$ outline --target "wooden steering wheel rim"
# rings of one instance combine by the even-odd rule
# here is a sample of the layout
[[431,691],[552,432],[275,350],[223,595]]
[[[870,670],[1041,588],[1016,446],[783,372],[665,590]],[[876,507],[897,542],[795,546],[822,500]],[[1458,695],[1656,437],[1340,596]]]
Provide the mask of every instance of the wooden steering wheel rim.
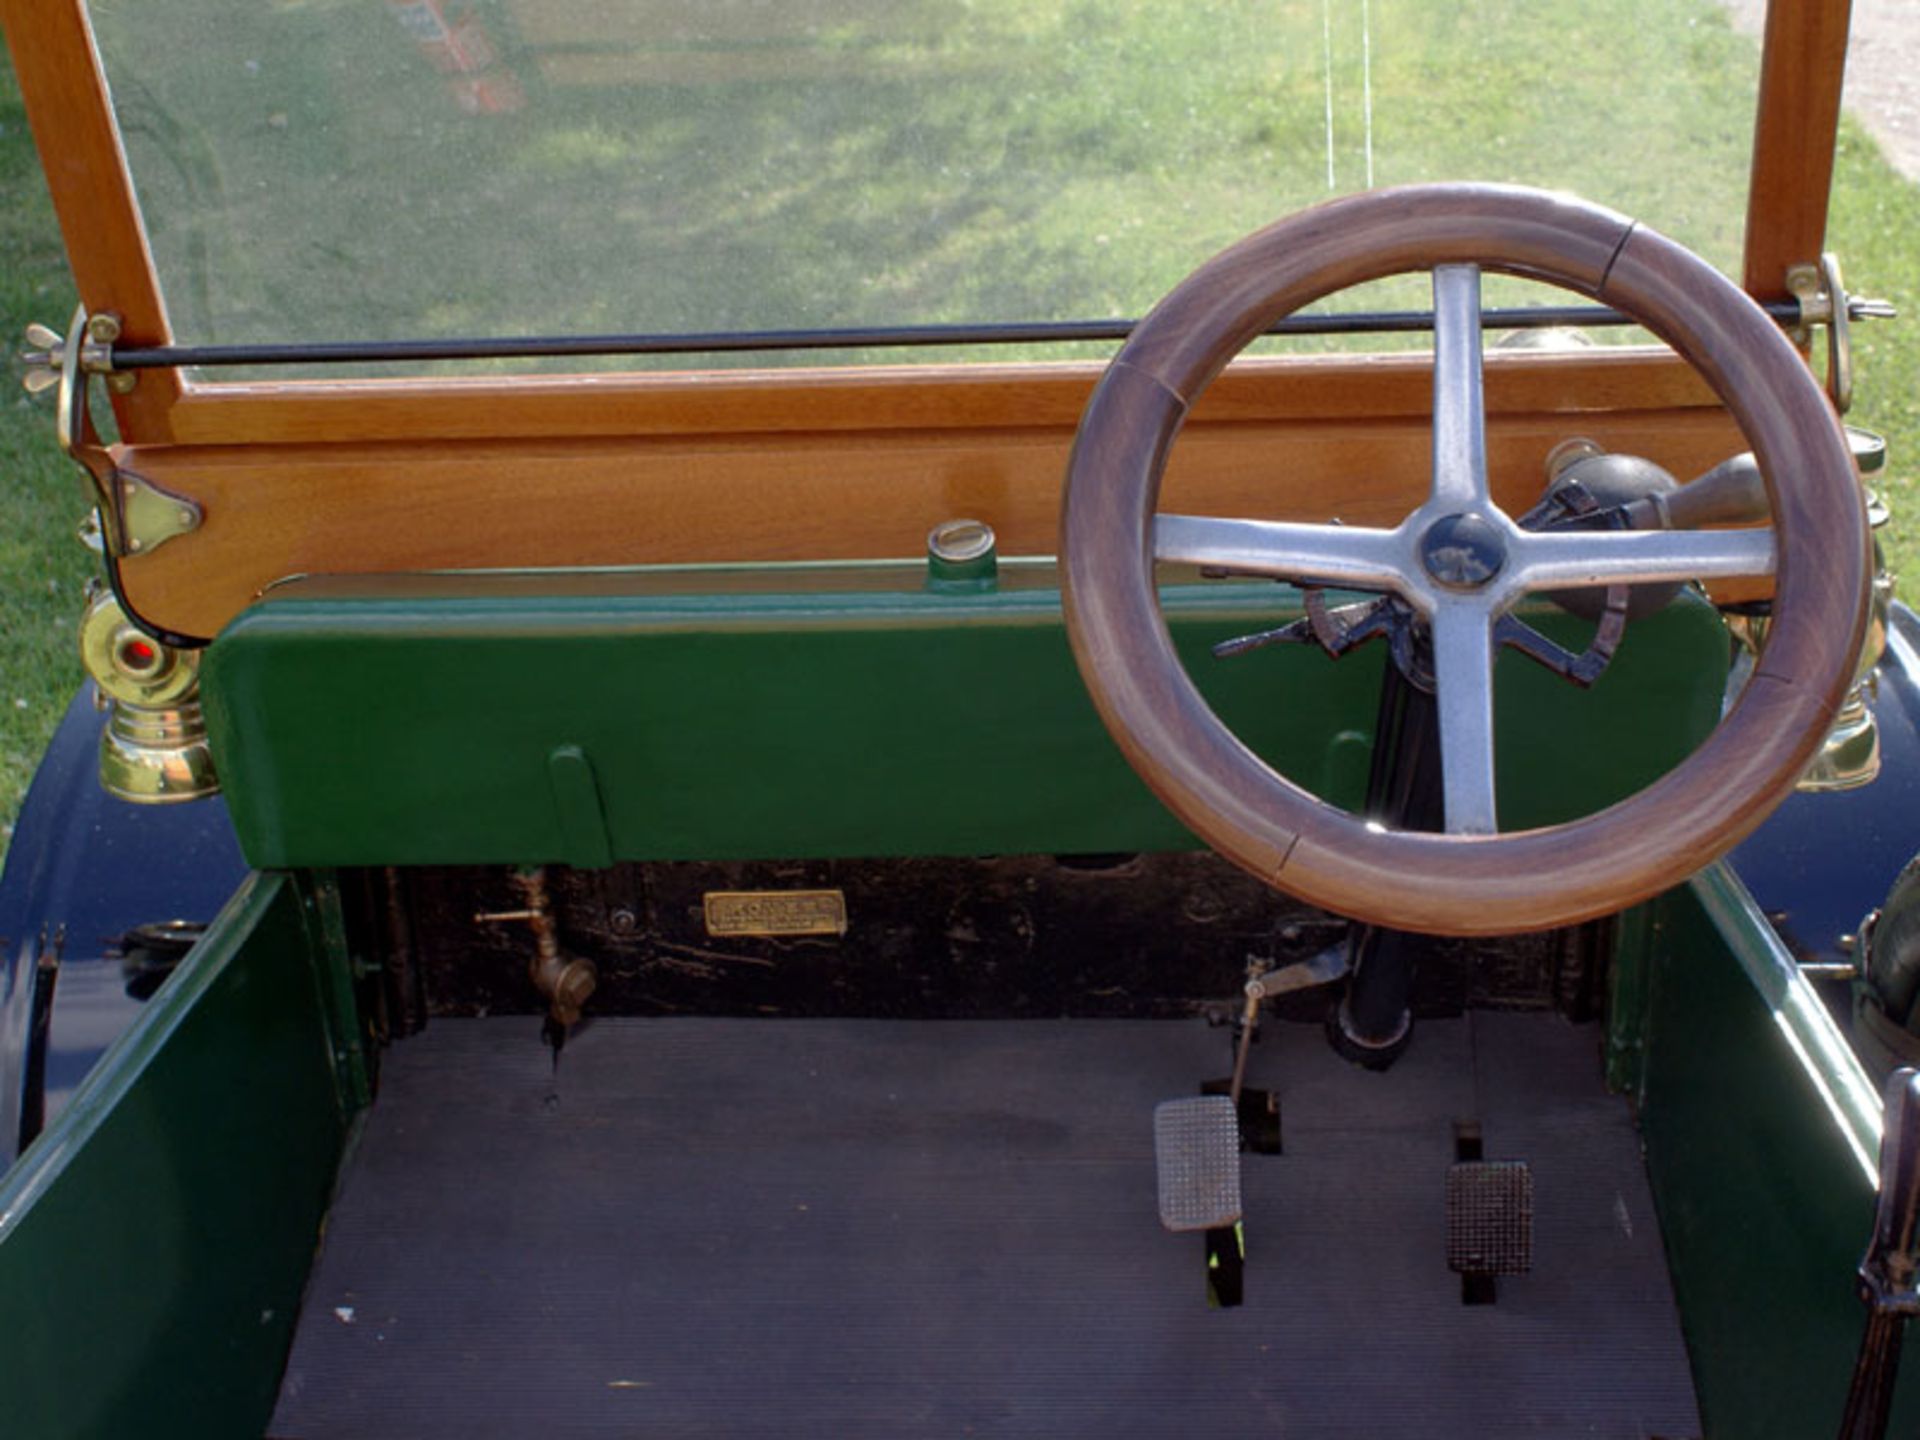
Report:
[[[1207,262],[1150,312],[1112,363],[1083,414],[1064,490],[1061,547],[1066,620],[1076,660],[1105,725],[1137,771],[1178,818],[1229,859],[1278,888],[1336,912],[1399,929],[1457,935],[1510,933],[1576,923],[1652,896],[1725,852],[1764,820],[1806,768],[1850,683],[1866,620],[1870,543],[1860,488],[1842,428],[1800,355],[1760,308],[1703,260],[1624,216],[1564,195],[1489,185],[1432,185],[1383,190],[1325,203],[1269,226]],[[1701,372],[1740,425],[1762,468],[1776,524],[1775,618],[1753,677],[1721,725],[1669,775],[1604,811],[1552,828],[1484,836],[1385,831],[1317,799],[1271,770],[1212,714],[1177,658],[1155,594],[1152,524],[1168,452],[1190,406],[1228,361],[1271,324],[1321,296],[1376,278],[1456,262],[1547,281],[1623,310],[1658,335]]]

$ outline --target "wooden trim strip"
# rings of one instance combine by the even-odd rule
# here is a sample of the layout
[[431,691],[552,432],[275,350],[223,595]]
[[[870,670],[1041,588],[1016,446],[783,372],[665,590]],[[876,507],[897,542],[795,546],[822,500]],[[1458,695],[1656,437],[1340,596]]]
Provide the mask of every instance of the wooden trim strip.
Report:
[[[195,498],[207,518],[200,529],[122,564],[122,582],[137,612],[175,632],[210,637],[276,579],[306,573],[918,557],[934,524],[963,515],[993,524],[1004,555],[1052,553],[1072,425],[1035,427],[760,435],[241,447],[150,447],[121,453],[122,462],[171,491]],[[1168,505],[1192,512],[1394,525],[1421,497],[1429,467],[1427,418],[1360,416],[1318,420],[1194,420],[1186,427],[1168,483]],[[1502,502],[1520,511],[1539,494],[1547,451],[1572,433],[1648,457],[1690,477],[1742,446],[1723,410],[1697,409],[1496,415],[1490,423],[1490,457]]]

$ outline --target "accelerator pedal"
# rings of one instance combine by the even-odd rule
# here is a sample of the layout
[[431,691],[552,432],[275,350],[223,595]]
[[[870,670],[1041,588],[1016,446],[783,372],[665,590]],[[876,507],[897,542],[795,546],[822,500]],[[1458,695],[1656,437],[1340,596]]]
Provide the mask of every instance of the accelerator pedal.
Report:
[[1209,1095],[1164,1102],[1155,1108],[1154,1123],[1160,1221],[1166,1229],[1178,1233],[1199,1231],[1204,1233],[1207,1283],[1210,1303],[1224,1308],[1240,1305],[1243,1295],[1243,1260],[1240,1125],[1234,1101],[1226,1095]]
[[1531,1268],[1533,1189],[1530,1167],[1523,1161],[1462,1160],[1449,1168],[1446,1185],[1446,1254],[1448,1266],[1462,1277],[1462,1302],[1469,1305],[1494,1303],[1496,1296],[1496,1276],[1527,1274]]

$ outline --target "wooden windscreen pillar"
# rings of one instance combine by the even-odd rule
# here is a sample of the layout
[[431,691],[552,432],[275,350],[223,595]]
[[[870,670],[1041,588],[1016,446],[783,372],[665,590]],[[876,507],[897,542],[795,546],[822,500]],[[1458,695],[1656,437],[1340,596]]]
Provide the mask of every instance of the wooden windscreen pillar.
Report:
[[1786,271],[1793,264],[1817,260],[1824,245],[1852,0],[1771,0],[1768,10],[1757,110],[1745,240],[1744,289],[1761,301],[1787,298]]

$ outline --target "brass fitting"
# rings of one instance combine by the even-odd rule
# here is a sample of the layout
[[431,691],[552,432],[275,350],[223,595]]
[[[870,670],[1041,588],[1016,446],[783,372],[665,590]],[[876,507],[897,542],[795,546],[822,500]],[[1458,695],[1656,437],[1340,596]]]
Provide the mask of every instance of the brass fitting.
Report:
[[567,955],[560,946],[557,926],[543,868],[536,868],[516,874],[515,880],[527,901],[526,909],[478,914],[475,918],[480,924],[519,920],[528,924],[535,937],[536,953],[529,967],[529,976],[536,989],[549,1000],[551,1018],[560,1027],[570,1027],[579,1020],[585,1004],[597,985],[597,970],[589,960]]
[[219,789],[198,694],[198,652],[168,646],[134,626],[112,594],[100,591],[91,597],[79,627],[80,657],[109,715],[100,750],[100,781],[109,794],[136,803],[173,803],[211,796]]

